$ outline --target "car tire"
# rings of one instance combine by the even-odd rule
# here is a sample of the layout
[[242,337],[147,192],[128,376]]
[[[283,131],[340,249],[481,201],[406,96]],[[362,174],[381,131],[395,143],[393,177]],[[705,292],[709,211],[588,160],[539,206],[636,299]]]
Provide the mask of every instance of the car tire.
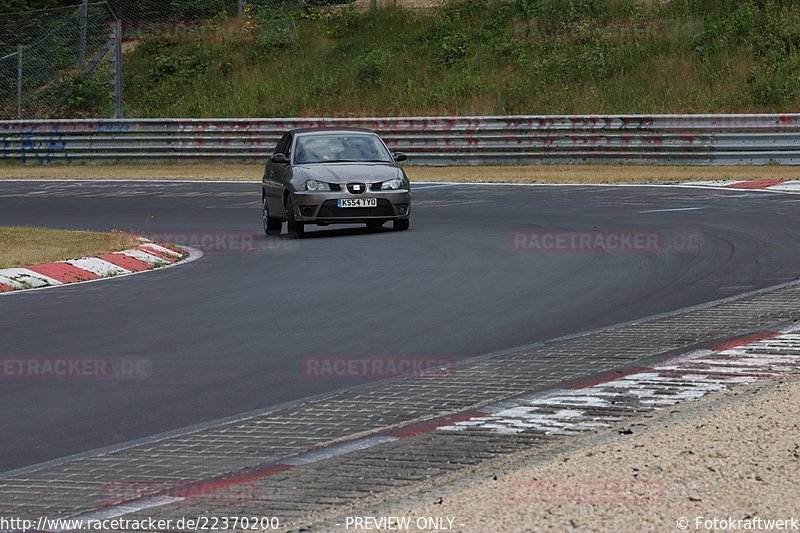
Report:
[[287,230],[290,236],[300,238],[304,236],[304,224],[296,220],[294,215],[293,202],[291,195],[289,194],[286,199],[285,206],[286,210]]
[[393,221],[393,229],[396,231],[404,231],[409,229],[410,225],[410,219],[398,219]]
[[269,216],[268,205],[267,207],[266,199],[264,199],[262,210],[262,215],[264,230],[265,234],[269,236],[275,235],[279,235],[281,231],[282,227],[282,220]]
[[380,230],[385,223],[387,221],[383,220],[371,220],[366,222],[366,224],[368,231],[372,232],[376,232]]

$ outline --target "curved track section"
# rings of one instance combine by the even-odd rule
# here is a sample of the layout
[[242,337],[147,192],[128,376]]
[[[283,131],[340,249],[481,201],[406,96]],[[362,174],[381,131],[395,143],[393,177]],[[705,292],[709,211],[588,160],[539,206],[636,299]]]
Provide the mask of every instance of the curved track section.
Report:
[[0,378],[0,423],[10,437],[0,441],[0,467],[2,471],[337,390],[370,378],[320,379],[301,371],[301,361],[310,357],[469,358],[676,309],[796,279],[800,273],[798,196],[750,192],[660,187],[508,186],[422,184],[416,187],[412,231],[370,233],[360,227],[312,230],[308,239],[266,238],[260,232],[258,185],[244,183],[0,182],[0,225],[38,225],[63,228],[133,230],[205,249],[203,261],[146,276],[0,299],[0,360],[7,362],[67,358],[103,359],[124,367],[121,374],[62,379],[4,373]]

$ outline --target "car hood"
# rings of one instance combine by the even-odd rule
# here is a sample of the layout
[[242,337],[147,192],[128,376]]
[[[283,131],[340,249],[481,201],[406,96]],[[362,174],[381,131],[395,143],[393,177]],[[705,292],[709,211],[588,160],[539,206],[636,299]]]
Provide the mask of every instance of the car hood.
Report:
[[355,181],[369,183],[382,182],[400,177],[400,170],[396,165],[389,163],[333,163],[331,164],[318,164],[298,166],[306,178],[331,183],[345,183]]

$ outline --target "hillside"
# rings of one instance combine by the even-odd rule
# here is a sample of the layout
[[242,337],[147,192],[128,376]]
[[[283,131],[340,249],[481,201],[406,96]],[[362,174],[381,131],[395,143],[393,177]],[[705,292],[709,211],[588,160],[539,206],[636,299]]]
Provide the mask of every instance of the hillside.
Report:
[[375,13],[346,7],[301,11],[249,10],[246,19],[219,18],[190,27],[180,27],[128,43],[125,66],[126,116],[187,117],[358,115],[721,112],[786,111],[800,108],[800,3],[796,0],[673,0],[667,3],[644,0],[470,0],[452,1],[439,8],[408,10],[384,6]]

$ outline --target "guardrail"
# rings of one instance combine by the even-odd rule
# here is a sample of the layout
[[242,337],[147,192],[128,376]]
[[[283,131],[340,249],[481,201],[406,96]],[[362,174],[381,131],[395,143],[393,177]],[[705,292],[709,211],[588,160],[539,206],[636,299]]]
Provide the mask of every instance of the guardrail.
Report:
[[800,164],[800,114],[747,114],[743,115],[517,116],[463,117],[235,119],[157,119],[0,121],[2,140],[2,159],[27,163],[128,161],[177,161],[202,160],[235,161],[265,161],[282,133],[293,128],[328,126],[365,127],[380,133],[392,150],[406,152],[411,163],[422,165],[552,163],[622,163],[712,165],[759,164]]

